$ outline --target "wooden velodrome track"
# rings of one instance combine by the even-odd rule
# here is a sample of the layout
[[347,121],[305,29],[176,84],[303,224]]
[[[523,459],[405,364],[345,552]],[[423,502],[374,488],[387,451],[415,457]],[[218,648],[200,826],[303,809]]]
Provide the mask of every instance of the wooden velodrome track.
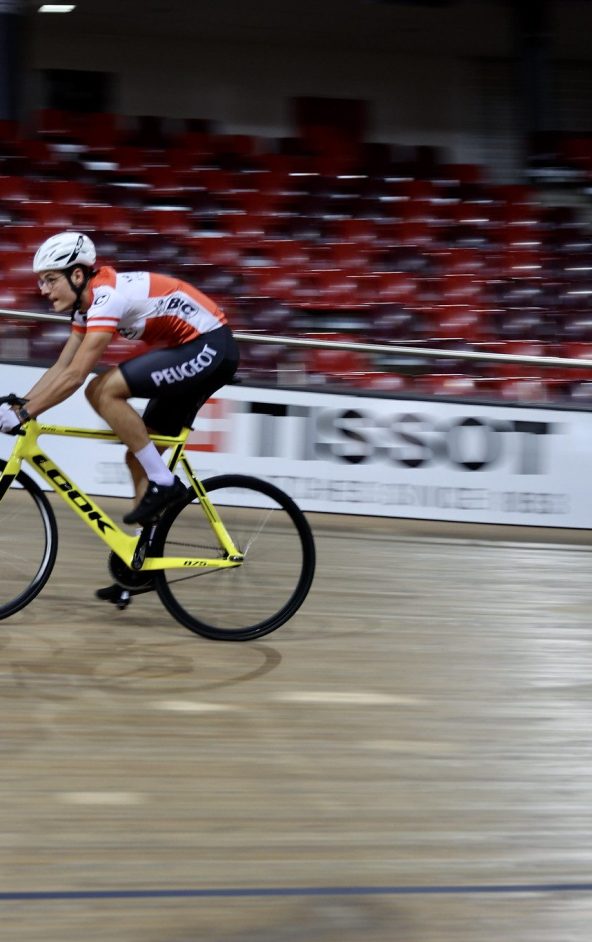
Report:
[[[588,942],[592,936],[591,558],[588,534],[558,534],[312,516],[319,554],[317,577],[308,601],[292,622],[260,642],[228,644],[205,641],[176,624],[153,596],[140,597],[123,613],[93,599],[93,588],[106,582],[104,548],[54,501],[60,522],[61,551],[52,579],[35,603],[1,625],[2,761],[0,780],[1,851],[0,938],[9,942],[305,942],[500,942]],[[120,516],[124,502],[105,501],[106,510]]]

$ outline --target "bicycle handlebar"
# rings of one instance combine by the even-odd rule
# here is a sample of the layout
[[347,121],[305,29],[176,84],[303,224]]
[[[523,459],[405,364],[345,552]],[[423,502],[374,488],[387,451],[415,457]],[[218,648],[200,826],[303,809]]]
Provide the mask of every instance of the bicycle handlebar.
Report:
[[25,405],[27,400],[20,397],[13,393],[11,393],[6,396],[0,397],[0,405],[7,404],[11,406],[18,405]]

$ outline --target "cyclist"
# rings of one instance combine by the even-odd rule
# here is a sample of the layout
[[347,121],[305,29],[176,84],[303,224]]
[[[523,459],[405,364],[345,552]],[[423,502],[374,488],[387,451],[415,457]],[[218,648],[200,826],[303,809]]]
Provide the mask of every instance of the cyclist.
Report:
[[[0,406],[0,431],[16,434],[21,424],[68,398],[84,384],[116,332],[129,340],[143,340],[151,349],[95,376],[86,386],[87,400],[127,447],[126,461],[132,477],[136,496],[135,507],[123,517],[125,523],[143,525],[186,495],[186,488],[166,465],[147,431],[173,436],[192,423],[199,408],[217,390],[232,379],[238,365],[238,349],[223,311],[208,297],[188,283],[166,275],[143,271],[119,273],[110,267],[96,267],[96,249],[90,238],[83,233],[66,231],[50,237],[38,248],[32,264],[42,295],[48,299],[56,313],[72,312],[72,331],[57,360],[23,398],[27,401],[24,407]],[[150,400],[141,418],[129,403],[129,397],[141,397]]]

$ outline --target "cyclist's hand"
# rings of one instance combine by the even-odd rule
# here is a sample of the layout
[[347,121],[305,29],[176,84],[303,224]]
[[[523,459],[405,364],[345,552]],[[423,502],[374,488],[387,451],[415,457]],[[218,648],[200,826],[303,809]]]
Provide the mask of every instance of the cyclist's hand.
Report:
[[8,404],[5,403],[0,406],[0,432],[16,435],[20,429],[21,421],[13,410]]

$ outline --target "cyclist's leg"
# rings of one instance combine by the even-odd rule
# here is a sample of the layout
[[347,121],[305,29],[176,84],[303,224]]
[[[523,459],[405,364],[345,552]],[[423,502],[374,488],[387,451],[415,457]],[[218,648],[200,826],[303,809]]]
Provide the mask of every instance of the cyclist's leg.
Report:
[[[148,431],[173,436],[179,434],[183,428],[191,425],[199,409],[215,392],[232,379],[238,365],[238,349],[230,331],[226,327],[214,332],[215,338],[210,334],[202,338],[203,346],[215,351],[216,355],[191,382],[178,384],[183,387],[170,389],[171,384],[150,397],[142,418],[144,426]],[[121,365],[121,371],[132,396],[147,396],[146,377],[155,373],[187,362],[188,348],[196,346],[192,343],[173,350],[160,350],[134,358]],[[127,449],[126,462],[132,478],[137,501],[144,495],[148,481],[145,470],[132,450]],[[98,597],[110,601],[117,601],[112,597],[120,587],[116,585],[97,591]],[[193,351],[194,361],[199,355],[199,344]]]
[[[166,427],[155,423],[154,415],[145,417],[144,423],[157,431],[177,433],[187,421],[188,404],[196,408],[195,404],[225,383],[234,374],[238,361],[236,345],[229,328],[224,326],[177,347],[156,350],[121,364],[120,371],[132,395],[161,400],[165,403],[160,412],[168,417]],[[147,522],[184,494],[184,488],[178,478],[174,478],[159,456],[154,444],[150,442],[142,452],[134,452],[149,480],[149,486],[137,507],[124,517],[126,523]],[[159,471],[160,477],[154,477],[151,472],[156,459],[169,476],[168,482],[162,479],[163,470]],[[138,486],[142,477],[135,471]]]
[[119,367],[114,367],[104,373],[94,377],[87,386],[85,390],[86,397],[93,408],[107,423],[129,449],[135,453],[149,443],[149,437],[143,420],[129,404],[128,399],[133,395]]
[[[91,380],[87,387],[86,394],[90,403],[128,446],[125,460],[131,475],[135,494],[134,506],[138,504],[146,489],[148,478],[133,449],[135,446],[146,447],[140,443],[150,444],[149,431],[140,417],[127,401],[131,393],[124,378],[117,367]],[[100,600],[111,602],[121,609],[125,608],[133,595],[140,594],[153,589],[153,578],[147,575],[145,579],[137,589],[122,586],[117,583],[97,590],[95,594]]]
[[[121,367],[130,388],[134,390],[134,395],[145,395],[141,390],[145,389],[145,373],[149,369],[152,385],[154,373],[164,374],[165,370],[171,374],[171,367],[178,368],[188,361],[199,364],[200,349],[207,347],[208,353],[202,361],[203,365],[200,372],[181,381],[177,379],[178,373],[168,376],[176,381],[168,384],[157,377],[158,388],[148,396],[149,401],[143,415],[144,424],[149,431],[172,436],[178,435],[184,427],[189,427],[203,404],[218,390],[233,378],[239,359],[237,346],[228,328],[224,327],[203,336],[197,341],[172,350],[162,350],[130,360]],[[145,489],[147,478],[134,455],[128,451],[126,459],[138,495]]]
[[144,523],[183,496],[185,492],[184,486],[168,469],[150,438],[144,422],[135,410],[128,404],[128,399],[133,393],[120,369],[116,368],[92,380],[87,391],[87,397],[92,405],[116,433],[143,467],[150,484],[140,503],[124,517],[126,523]]

